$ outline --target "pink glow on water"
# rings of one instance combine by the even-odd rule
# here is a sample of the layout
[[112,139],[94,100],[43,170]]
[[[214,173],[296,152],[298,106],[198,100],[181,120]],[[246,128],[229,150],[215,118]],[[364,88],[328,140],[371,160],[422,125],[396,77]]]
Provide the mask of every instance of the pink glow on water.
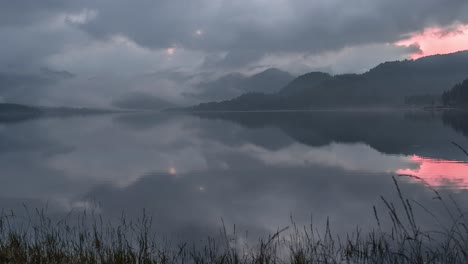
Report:
[[419,178],[432,187],[449,187],[459,189],[468,189],[468,163],[459,161],[454,161],[435,159],[427,158],[415,155],[409,157],[410,161],[418,164],[417,168],[411,169],[400,169],[396,171],[397,174],[401,174],[414,176],[415,178]]

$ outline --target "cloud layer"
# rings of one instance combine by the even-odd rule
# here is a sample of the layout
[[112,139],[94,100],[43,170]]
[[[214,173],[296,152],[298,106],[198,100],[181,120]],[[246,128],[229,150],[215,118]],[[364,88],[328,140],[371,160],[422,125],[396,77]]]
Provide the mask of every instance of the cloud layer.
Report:
[[[237,1],[209,0],[186,1],[180,0],[142,0],[60,1],[56,0],[36,1],[0,1],[0,35],[4,41],[0,53],[0,70],[12,72],[31,72],[43,66],[71,71],[79,76],[110,75],[130,77],[140,74],[174,70],[188,74],[213,73],[236,71],[252,72],[259,68],[279,67],[297,74],[312,70],[324,70],[336,73],[364,71],[384,60],[408,58],[410,54],[421,53],[418,47],[425,48],[423,41],[416,39],[400,48],[396,43],[424,34],[429,29],[438,29],[445,34],[435,38],[445,38],[461,31],[455,25],[468,25],[468,3],[464,0],[416,0],[412,1],[360,0],[351,1],[337,0],[291,0],[241,0]],[[189,85],[178,78],[171,86],[176,88],[168,97],[177,97]],[[155,94],[167,84],[156,80],[153,87],[143,86],[142,90],[153,89]],[[124,90],[113,92],[119,94]]]

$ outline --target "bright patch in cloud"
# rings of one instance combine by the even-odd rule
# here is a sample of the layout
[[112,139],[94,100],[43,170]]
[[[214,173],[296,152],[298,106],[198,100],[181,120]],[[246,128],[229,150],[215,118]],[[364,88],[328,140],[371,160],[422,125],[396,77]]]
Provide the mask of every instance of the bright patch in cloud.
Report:
[[173,55],[175,53],[176,49],[174,48],[167,48],[166,53],[169,55]]
[[204,32],[200,29],[199,29],[195,31],[195,35],[198,36],[202,36]]
[[173,167],[169,168],[169,171],[168,171],[170,175],[176,175],[177,173],[176,169]]
[[94,19],[97,17],[98,13],[96,10],[85,9],[81,11],[81,12],[73,14],[67,14],[65,20],[66,18],[66,21],[72,24],[85,24]]
[[420,52],[413,53],[411,56],[414,60],[421,57],[438,54],[445,54],[468,49],[468,25],[463,25],[457,24],[452,26],[444,28],[432,27],[426,29],[422,32],[412,34],[407,38],[396,43],[396,45],[403,46],[408,46],[415,45],[420,48]]

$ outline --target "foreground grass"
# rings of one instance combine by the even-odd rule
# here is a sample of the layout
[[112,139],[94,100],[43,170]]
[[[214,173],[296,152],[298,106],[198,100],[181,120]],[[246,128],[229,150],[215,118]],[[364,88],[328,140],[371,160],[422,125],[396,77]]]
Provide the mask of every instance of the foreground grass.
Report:
[[173,245],[159,238],[151,232],[151,218],[144,215],[135,222],[127,222],[123,216],[118,225],[106,224],[98,216],[82,213],[74,225],[64,221],[52,221],[41,211],[35,210],[34,216],[25,221],[20,221],[11,213],[3,212],[0,218],[0,263],[468,263],[468,223],[461,209],[453,199],[448,199],[449,203],[434,189],[435,200],[441,203],[451,223],[438,226],[437,230],[423,231],[416,222],[413,212],[413,205],[422,208],[438,222],[437,216],[415,201],[410,201],[403,196],[395,178],[394,180],[399,199],[397,206],[381,197],[392,226],[385,228],[381,226],[381,218],[374,207],[375,229],[365,233],[357,230],[343,238],[333,235],[328,224],[324,232],[320,234],[312,227],[299,227],[292,223],[290,227],[280,230],[266,238],[260,239],[256,245],[249,246],[239,243],[235,234],[227,234],[226,229],[222,230],[223,239],[214,239],[208,238],[202,244],[190,244],[186,243]]

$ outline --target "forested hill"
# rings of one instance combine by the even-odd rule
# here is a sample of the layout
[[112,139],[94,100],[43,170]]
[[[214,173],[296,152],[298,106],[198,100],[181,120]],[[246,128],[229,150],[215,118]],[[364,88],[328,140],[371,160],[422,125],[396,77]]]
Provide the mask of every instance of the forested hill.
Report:
[[307,109],[329,107],[356,107],[379,106],[399,106],[403,105],[406,97],[424,95],[429,94],[439,96],[448,88],[464,80],[468,75],[468,50],[451,54],[430,56],[415,60],[396,61],[383,63],[363,74],[346,74],[332,76],[326,73],[315,72],[300,76],[295,79],[277,93],[273,94],[252,93],[243,95],[227,101],[206,103],[191,107],[190,110],[205,111],[269,110],[290,109]]

